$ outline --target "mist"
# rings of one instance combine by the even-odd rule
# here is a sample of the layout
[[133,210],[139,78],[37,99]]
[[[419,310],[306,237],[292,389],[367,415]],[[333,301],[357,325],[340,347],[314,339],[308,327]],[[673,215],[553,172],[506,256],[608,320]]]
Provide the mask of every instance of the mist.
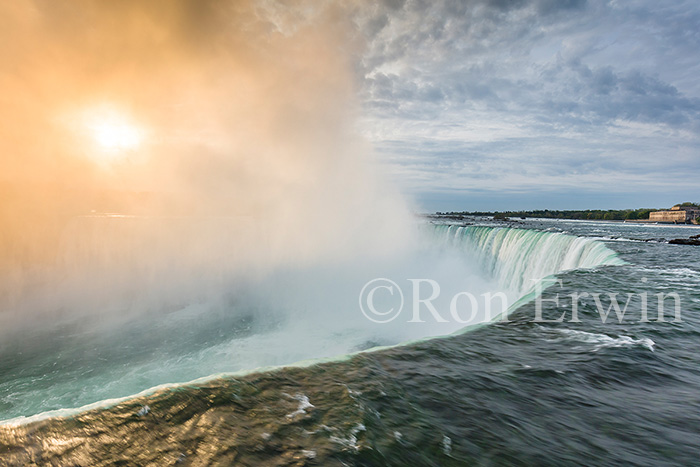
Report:
[[[234,269],[259,272],[281,264],[304,264],[365,255],[387,254],[401,247],[409,217],[405,203],[373,167],[370,148],[356,135],[353,126],[357,107],[352,61],[361,46],[341,6],[311,2],[287,7],[273,2],[130,1],[122,2],[77,1],[67,5],[45,0],[2,5],[2,41],[2,83],[0,186],[2,190],[2,270],[6,278],[3,294],[17,298],[30,280],[55,284],[57,277],[73,276],[78,288],[101,295],[111,286],[149,290],[177,280],[179,286],[193,278]],[[90,129],[114,114],[138,128],[142,141],[137,148],[101,148]]]

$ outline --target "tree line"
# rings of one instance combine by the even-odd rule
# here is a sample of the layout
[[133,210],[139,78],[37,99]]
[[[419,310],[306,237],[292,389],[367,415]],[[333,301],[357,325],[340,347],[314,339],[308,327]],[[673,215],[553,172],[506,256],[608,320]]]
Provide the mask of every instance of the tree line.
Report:
[[[642,208],[640,209],[606,210],[552,210],[510,211],[480,212],[481,211],[466,212],[437,212],[436,215],[447,216],[492,216],[498,219],[509,218],[549,218],[564,219],[587,220],[626,220],[649,219],[649,213],[659,211],[664,209]],[[679,206],[693,206],[698,207],[699,203],[684,202]]]

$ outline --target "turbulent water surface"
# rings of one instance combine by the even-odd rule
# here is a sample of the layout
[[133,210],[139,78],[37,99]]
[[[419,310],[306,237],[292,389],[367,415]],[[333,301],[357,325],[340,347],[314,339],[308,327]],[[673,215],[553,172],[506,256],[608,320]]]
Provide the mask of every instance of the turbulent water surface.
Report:
[[[4,343],[0,390],[2,419],[0,457],[6,464],[67,465],[199,465],[238,462],[243,465],[460,465],[464,463],[642,465],[691,464],[700,456],[700,359],[697,355],[700,327],[700,251],[697,247],[665,244],[664,239],[689,237],[699,231],[691,227],[564,221],[527,221],[513,226],[445,224],[430,227],[432,245],[409,263],[425,263],[424,277],[447,282],[446,270],[463,278],[443,290],[502,291],[513,301],[526,297],[502,320],[463,333],[464,323],[420,324],[397,319],[387,325],[366,322],[357,308],[357,294],[367,274],[344,271],[349,285],[314,304],[304,304],[303,280],[324,277],[316,271],[303,279],[275,278],[275,291],[293,294],[289,301],[256,302],[270,290],[256,291],[250,301],[235,294],[216,308],[198,303],[154,316],[110,333],[78,332],[74,326],[42,336],[45,346],[23,346],[21,342]],[[56,411],[127,396],[155,386],[267,365],[287,365],[305,358],[336,357],[363,349],[452,333],[449,337],[427,340],[303,367],[289,367],[206,380],[108,404],[106,408],[70,412],[66,418],[56,418]],[[336,325],[318,322],[335,298],[341,311]],[[675,311],[673,296],[665,301],[664,321],[659,321],[657,293],[676,293],[681,306]],[[630,300],[621,322],[612,308],[605,320],[612,292],[623,307]],[[532,288],[544,278],[550,286],[537,301]],[[247,306],[247,313],[226,313],[237,306]],[[398,265],[379,277],[390,277],[405,265]],[[26,417],[42,414],[43,421],[30,423]],[[325,270],[332,283],[339,271]],[[583,295],[574,305],[571,293]],[[435,301],[443,312],[447,302]],[[352,307],[342,304],[352,296]]]

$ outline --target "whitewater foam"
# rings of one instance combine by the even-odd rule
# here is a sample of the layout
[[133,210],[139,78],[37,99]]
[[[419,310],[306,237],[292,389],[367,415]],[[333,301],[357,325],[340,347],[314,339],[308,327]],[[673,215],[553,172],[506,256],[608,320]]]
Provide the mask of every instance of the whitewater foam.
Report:
[[564,335],[564,339],[592,345],[591,351],[596,352],[605,348],[631,347],[638,346],[644,347],[653,352],[655,343],[652,339],[644,337],[636,338],[630,336],[622,335],[615,337],[604,334],[592,333],[584,331],[565,329],[554,329],[554,332]]

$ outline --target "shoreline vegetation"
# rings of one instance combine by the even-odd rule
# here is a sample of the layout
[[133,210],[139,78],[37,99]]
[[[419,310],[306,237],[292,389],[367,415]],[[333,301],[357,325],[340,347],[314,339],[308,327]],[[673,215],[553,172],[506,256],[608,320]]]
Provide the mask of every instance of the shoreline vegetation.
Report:
[[[528,218],[539,219],[543,218],[573,220],[591,220],[603,222],[635,222],[650,223],[648,213],[661,210],[653,209],[638,209],[636,210],[608,210],[562,211],[554,210],[487,212],[439,212],[423,215],[429,219],[448,219],[454,221],[459,221],[464,225],[472,225],[477,217],[486,218],[498,224],[504,224],[516,228],[524,224],[523,220]],[[700,246],[700,234],[682,238],[654,238],[644,239],[645,242],[657,242],[682,245]],[[627,217],[631,213],[642,214],[646,213],[646,218]],[[696,219],[694,224],[676,224],[680,225],[700,227],[700,223]],[[692,203],[684,203],[679,206],[697,206]],[[605,214],[600,217],[601,212]]]
[[[496,219],[509,219],[544,218],[559,219],[582,220],[605,220],[614,221],[637,220],[648,220],[651,212],[663,211],[667,209],[657,208],[641,208],[639,209],[605,210],[550,210],[546,209],[542,210],[516,211],[478,211],[446,212],[437,212],[433,215],[450,218],[458,218],[480,216],[487,216]],[[698,203],[685,202],[678,205],[680,206],[700,206]]]

